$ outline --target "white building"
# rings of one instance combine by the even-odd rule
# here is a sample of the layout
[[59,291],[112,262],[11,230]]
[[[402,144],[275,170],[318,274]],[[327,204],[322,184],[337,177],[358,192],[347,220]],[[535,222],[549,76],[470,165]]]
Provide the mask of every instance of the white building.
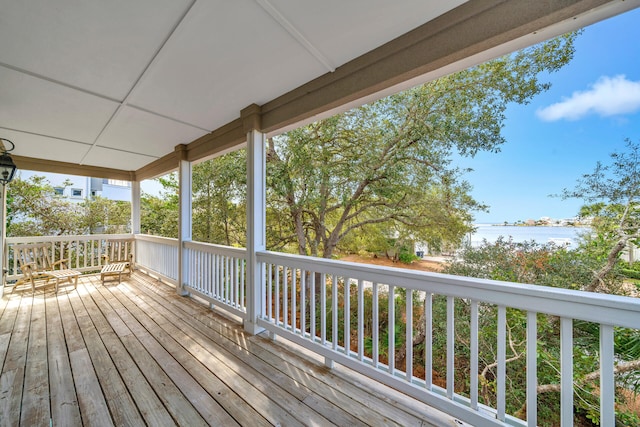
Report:
[[[121,201],[131,201],[131,182],[111,179],[93,178],[54,173],[42,172],[36,172],[25,170],[19,170],[17,174],[21,179],[26,180],[33,176],[44,176],[53,187],[57,194],[73,201],[81,201],[89,198],[98,196],[112,200]],[[69,186],[64,186],[67,180],[73,183]]]

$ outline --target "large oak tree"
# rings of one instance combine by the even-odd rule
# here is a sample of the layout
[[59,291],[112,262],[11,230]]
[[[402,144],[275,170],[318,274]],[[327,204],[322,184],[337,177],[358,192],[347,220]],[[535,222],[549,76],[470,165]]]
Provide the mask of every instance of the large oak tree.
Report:
[[409,235],[415,239],[437,245],[447,242],[457,243],[469,230],[473,212],[487,208],[470,196],[471,186],[464,179],[464,172],[452,164],[453,155],[472,156],[481,151],[497,152],[505,140],[501,133],[509,103],[526,103],[550,86],[541,80],[544,75],[559,69],[572,58],[574,33],[436,80],[412,89],[292,131],[269,140],[267,158],[269,221],[272,246],[291,246],[299,254],[331,258],[346,237],[359,232],[373,236],[385,232],[387,238]]

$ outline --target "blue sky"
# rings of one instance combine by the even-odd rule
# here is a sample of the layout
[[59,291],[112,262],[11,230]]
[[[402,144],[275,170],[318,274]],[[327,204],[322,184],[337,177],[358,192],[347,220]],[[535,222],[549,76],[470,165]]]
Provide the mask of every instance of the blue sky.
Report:
[[548,196],[573,187],[580,176],[593,170],[598,160],[608,163],[610,153],[624,151],[626,137],[640,142],[640,8],[627,13],[587,27],[577,39],[575,57],[566,67],[546,78],[552,85],[551,90],[539,95],[527,106],[511,105],[506,112],[507,119],[503,134],[507,141],[498,154],[482,153],[459,165],[475,169],[465,177],[474,187],[473,194],[476,199],[490,206],[490,213],[476,213],[476,223],[502,223],[543,217],[566,218],[575,216],[583,202],[579,200],[563,200]]

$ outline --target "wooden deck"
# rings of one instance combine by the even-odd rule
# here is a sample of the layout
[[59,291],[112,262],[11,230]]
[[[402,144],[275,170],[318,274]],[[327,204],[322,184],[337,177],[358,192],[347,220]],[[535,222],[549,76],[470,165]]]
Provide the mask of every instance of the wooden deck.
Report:
[[20,290],[8,288],[0,302],[0,422],[1,426],[162,425],[268,426],[323,425],[357,426],[362,425],[400,425],[405,426],[454,425],[452,419],[397,392],[340,367],[328,370],[320,359],[286,342],[274,342],[265,337],[245,335],[240,326],[190,299],[176,296],[173,289],[141,273],[136,273],[121,283],[101,284],[99,275],[81,277],[77,288],[61,286],[57,296],[52,287]]

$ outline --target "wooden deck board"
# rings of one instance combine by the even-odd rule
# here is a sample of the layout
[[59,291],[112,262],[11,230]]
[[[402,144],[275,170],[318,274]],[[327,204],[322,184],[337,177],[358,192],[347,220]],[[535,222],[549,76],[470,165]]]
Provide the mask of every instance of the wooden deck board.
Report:
[[[316,380],[316,375],[310,376],[309,372],[319,373],[324,372],[330,375],[329,370],[323,366],[307,364],[303,369],[298,368],[291,363],[283,364],[282,358],[270,357],[267,352],[255,345],[255,341],[271,344],[271,342],[262,338],[250,338],[242,340],[242,347],[237,330],[221,321],[215,324],[215,330],[204,324],[193,324],[189,325],[203,333],[214,336],[217,344],[223,347],[240,359],[244,363],[251,363],[261,372],[268,372],[270,377],[294,392],[299,399],[337,425],[374,425],[379,422],[388,425],[419,425],[420,421],[416,418],[403,413],[400,422],[390,420],[385,416],[352,400],[349,394],[354,388],[331,388]],[[188,315],[200,320],[204,319],[208,323],[209,317],[205,309],[198,307],[181,307],[188,309]],[[157,294],[156,307],[165,303],[166,299]],[[174,306],[173,310],[180,309],[181,305],[179,299]],[[285,360],[296,360],[295,355],[291,357]],[[195,339],[201,339],[203,335],[198,335]],[[150,297],[156,292],[150,292]]]
[[[198,334],[188,324],[194,322],[176,322],[176,324],[165,324],[166,329],[176,336],[181,336],[180,342],[192,349],[198,349],[198,354],[206,360],[207,353],[210,357],[208,366],[212,367],[215,374],[229,389],[233,390],[246,402],[253,406],[257,412],[261,414],[274,425],[291,426],[304,425],[312,420],[315,425],[326,425],[330,423],[317,413],[306,407],[297,399],[268,378],[268,373],[257,372],[254,368],[246,365],[220,347],[209,337],[205,334]],[[154,307],[164,312],[167,316],[171,316],[171,312],[162,309],[154,303]],[[137,304],[143,304],[139,300]]]
[[114,425],[113,419],[111,418],[105,398],[101,390],[99,381],[93,365],[91,357],[86,348],[74,351],[69,355],[72,368],[75,373],[74,377],[83,423],[89,426]]
[[[14,297],[12,298],[9,296],[5,298],[0,298],[0,319],[2,319],[4,315],[4,311],[11,308],[16,306],[15,302],[19,303],[19,299]],[[0,335],[11,332],[13,326],[13,322],[10,317],[7,317],[6,323],[0,323]],[[0,370],[3,361],[0,357]]]
[[69,426],[81,424],[81,416],[71,369],[71,366],[65,340],[62,320],[56,298],[46,298],[47,347],[49,383],[50,389],[51,419],[53,425],[64,425]]
[[187,369],[200,386],[222,406],[240,425],[264,426],[271,425],[265,418],[230,389],[217,377],[206,366],[215,366],[215,360],[202,350],[198,343],[190,343],[186,348],[184,340],[180,343],[160,327],[160,323],[167,324],[167,320],[163,317],[155,316],[151,317],[152,310],[141,310],[148,307],[145,302],[135,303],[120,292],[113,292],[119,301],[124,304],[164,347],[168,349],[175,360]]
[[[196,322],[179,323],[175,325],[180,330],[174,332],[183,335],[183,340],[188,340],[192,343],[199,343],[219,360],[217,364],[226,368],[216,370],[225,376],[224,381],[236,390],[242,383],[242,379],[248,384],[252,384],[256,390],[246,394],[247,402],[265,395],[265,401],[260,410],[263,414],[274,409],[273,402],[280,406],[285,413],[296,419],[299,423],[304,424],[312,420],[315,425],[335,425],[330,419],[302,401],[309,396],[309,391],[297,384],[293,384],[279,375],[277,371],[261,364],[259,359],[251,358],[250,363],[244,357],[248,351],[237,345],[229,345],[228,341],[211,330]],[[273,415],[275,422],[291,424],[292,420],[279,418]],[[337,419],[340,415],[340,409],[334,407],[332,417]],[[153,306],[164,312],[168,316],[172,311],[162,310],[157,304]]]
[[362,377],[336,375],[337,369],[330,370],[315,356],[299,357],[306,352],[288,347],[288,343],[273,342],[263,337],[246,335],[237,323],[211,312],[206,306],[176,295],[174,290],[141,273],[135,273],[120,284],[101,285],[99,275],[80,277],[77,289],[62,288],[57,295],[51,287],[32,293],[30,289],[6,291],[0,302],[0,419],[2,425],[167,425],[237,425],[250,426],[351,425],[429,425],[428,407],[410,399],[408,404],[395,392]]
[[124,344],[111,327],[102,313],[83,289],[80,289],[80,298],[85,300],[83,307],[89,307],[92,313],[91,319],[97,333],[101,338],[101,342],[95,342],[101,352],[95,358],[104,357],[104,361],[101,365],[99,371],[104,379],[104,391],[110,397],[110,404],[115,410],[116,421],[125,421],[129,425],[144,425],[143,417],[151,425],[170,425],[173,419],[128,352]]
[[11,298],[4,298],[0,299],[0,303],[2,307],[0,311],[0,336],[0,375],[3,371],[4,362],[6,358],[11,337],[20,304],[20,299],[15,297]]
[[[167,375],[175,385],[176,388],[168,392],[162,389],[162,395],[168,394],[167,399],[171,404],[181,401],[182,405],[175,407],[176,418],[182,417],[183,422],[193,425],[197,425],[203,421],[211,425],[238,425],[227,413],[171,355],[168,350],[179,345],[173,340],[165,340],[162,346],[141,323],[115,298],[113,294],[102,287],[96,289],[91,285],[87,285],[94,289],[93,298],[105,313],[111,313],[106,317],[110,322],[116,314],[120,317],[120,321],[126,322],[136,339],[146,350],[148,354]],[[140,313],[141,318],[146,314]],[[184,395],[179,397],[178,393]]]
[[25,368],[24,389],[22,397],[21,420],[21,425],[48,425],[50,420],[48,368],[47,343],[47,331],[44,295],[39,294],[34,297]]
[[[182,329],[181,333],[192,338],[196,342],[206,342],[212,338],[211,342],[220,347],[219,351],[227,355],[229,366],[237,365],[234,360],[239,360],[241,364],[251,365],[259,373],[266,377],[272,383],[268,390],[272,396],[279,387],[293,396],[282,395],[278,398],[292,403],[291,398],[297,399],[300,403],[306,405],[315,412],[301,413],[297,418],[303,421],[310,418],[319,419],[319,415],[334,425],[367,425],[363,421],[353,416],[348,409],[329,402],[320,394],[314,392],[302,382],[278,369],[278,365],[271,365],[258,358],[248,349],[241,347],[238,341],[223,335],[200,323],[191,322]],[[164,315],[168,315],[172,312],[162,308]],[[289,406],[285,408],[289,411],[295,411],[295,407]],[[239,375],[246,375],[246,372],[238,372]],[[256,382],[252,376],[248,381]],[[348,401],[348,396],[341,396]],[[154,308],[160,309],[157,303]],[[245,345],[250,346],[250,340]],[[278,363],[282,366],[282,360]]]
[[28,336],[31,323],[31,308],[33,304],[33,297],[26,297],[21,300],[15,321],[14,327],[0,377],[0,417],[6,425],[19,425],[20,417],[20,411],[24,382],[24,376],[28,344]]

